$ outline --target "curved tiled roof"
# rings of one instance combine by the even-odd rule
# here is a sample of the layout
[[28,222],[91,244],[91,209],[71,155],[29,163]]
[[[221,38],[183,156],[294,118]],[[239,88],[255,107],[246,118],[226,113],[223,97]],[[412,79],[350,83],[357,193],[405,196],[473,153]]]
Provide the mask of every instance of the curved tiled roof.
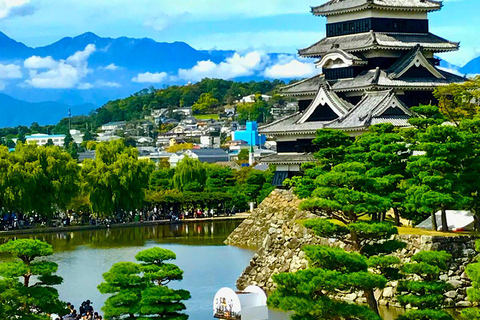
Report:
[[374,49],[407,50],[411,50],[420,44],[423,50],[436,52],[455,51],[459,49],[459,43],[455,42],[451,42],[445,39],[430,33],[415,34],[409,33],[386,33],[370,31],[371,32],[334,37],[327,37],[307,48],[299,50],[299,55],[306,57],[321,57],[335,49],[340,49],[346,52],[359,52]]
[[331,0],[324,4],[316,7],[312,7],[312,11],[313,15],[326,16],[369,9],[403,10],[414,11],[427,11],[427,12],[440,10],[443,5],[442,1],[426,0]]
[[284,95],[294,96],[315,95],[322,84],[327,84],[323,76],[324,75],[318,75],[286,86],[285,86],[280,89],[280,92]]
[[386,71],[375,69],[364,72],[355,78],[351,79],[343,79],[338,81],[332,85],[332,89],[337,92],[345,92],[352,91],[367,90],[375,88],[380,89],[384,88],[386,89],[399,88],[407,90],[432,90],[438,86],[464,82],[464,78],[442,70],[437,70],[443,75],[444,79],[439,79],[434,77],[424,78],[421,77],[417,78],[409,78],[391,79]]

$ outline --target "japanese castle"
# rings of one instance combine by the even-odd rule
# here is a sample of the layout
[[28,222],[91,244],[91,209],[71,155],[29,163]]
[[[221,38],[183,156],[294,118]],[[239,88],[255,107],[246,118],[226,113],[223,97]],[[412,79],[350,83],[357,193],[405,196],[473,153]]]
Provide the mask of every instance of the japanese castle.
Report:
[[462,77],[446,72],[438,68],[440,60],[435,57],[436,53],[455,51],[459,49],[459,43],[449,41],[429,32],[428,13],[440,10],[443,5],[441,1],[425,0],[331,0],[320,6],[311,8],[314,16],[323,16],[327,18],[326,37],[309,47],[299,50],[300,57],[317,58],[315,65],[323,71],[314,77],[287,86],[282,89],[282,94],[297,98],[299,105],[299,112],[259,128],[260,133],[276,140],[278,154],[264,159],[265,163],[277,164],[277,169],[274,184],[279,185],[287,178],[298,174],[302,163],[314,161],[312,143],[318,129],[322,128],[343,130],[354,137],[366,131],[369,126],[382,123],[391,123],[398,127],[408,127],[408,120],[411,115],[410,107],[422,104],[436,104],[433,92],[436,86],[465,81]]

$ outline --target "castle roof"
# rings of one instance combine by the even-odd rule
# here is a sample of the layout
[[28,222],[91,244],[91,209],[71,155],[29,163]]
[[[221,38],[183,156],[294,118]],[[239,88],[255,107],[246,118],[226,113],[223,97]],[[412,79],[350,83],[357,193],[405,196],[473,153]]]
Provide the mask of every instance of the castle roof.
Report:
[[[397,126],[402,127],[409,126],[408,121],[409,118],[412,114],[408,108],[398,99],[393,90],[385,90],[383,91],[367,91],[360,102],[347,114],[345,116],[331,122],[324,127],[329,128],[347,130],[362,130],[367,129],[371,124],[387,123],[391,123]],[[388,110],[396,110],[395,114],[387,114]]]
[[332,85],[332,90],[336,92],[342,92],[377,89],[398,89],[419,91],[420,90],[432,90],[436,87],[442,85],[447,85],[453,83],[460,83],[466,81],[463,77],[441,70],[436,69],[444,78],[429,77],[401,78],[395,79],[390,77],[388,72],[377,68],[372,70],[366,71],[362,73],[358,76],[352,79],[340,79]]
[[459,43],[455,42],[451,42],[445,39],[430,33],[415,34],[409,33],[387,33],[370,31],[370,32],[334,37],[327,37],[307,48],[299,50],[299,55],[306,57],[321,57],[335,49],[340,49],[346,52],[360,52],[375,49],[406,50],[410,50],[420,45],[423,50],[437,52],[457,51],[459,47]]
[[326,16],[364,10],[371,9],[402,10],[405,11],[426,11],[428,12],[440,10],[443,5],[442,1],[424,0],[331,0],[324,4],[316,7],[312,7],[312,14],[319,16]]
[[[408,120],[411,115],[411,111],[406,107],[396,95],[393,90],[384,90],[382,91],[367,91],[360,102],[354,107],[346,112],[337,119],[332,121],[321,121],[303,122],[302,120],[310,109],[308,109],[304,112],[298,112],[294,114],[267,125],[260,127],[259,130],[262,134],[273,135],[287,135],[310,134],[315,134],[317,130],[325,128],[342,130],[347,131],[365,131],[369,126],[382,123],[391,123],[398,127],[409,127]],[[313,104],[308,108],[316,108],[321,107]],[[335,94],[331,91],[330,94]]]
[[293,96],[297,96],[314,95],[316,94],[321,84],[327,84],[323,75],[317,75],[307,79],[285,86],[280,89],[280,92],[285,95]]

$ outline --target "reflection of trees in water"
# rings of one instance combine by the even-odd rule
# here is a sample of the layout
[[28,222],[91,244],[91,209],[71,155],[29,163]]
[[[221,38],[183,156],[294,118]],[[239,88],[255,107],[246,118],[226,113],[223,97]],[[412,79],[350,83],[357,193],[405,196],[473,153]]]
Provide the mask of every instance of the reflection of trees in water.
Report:
[[53,245],[55,251],[69,251],[73,250],[78,246],[87,245],[93,248],[114,248],[138,246],[144,246],[147,241],[153,241],[161,243],[177,243],[189,245],[221,245],[226,237],[237,227],[240,221],[236,220],[228,220],[224,221],[216,221],[194,222],[137,227],[116,228],[108,229],[43,234],[11,236],[0,238],[0,244],[11,239],[28,238],[38,239],[49,243]]

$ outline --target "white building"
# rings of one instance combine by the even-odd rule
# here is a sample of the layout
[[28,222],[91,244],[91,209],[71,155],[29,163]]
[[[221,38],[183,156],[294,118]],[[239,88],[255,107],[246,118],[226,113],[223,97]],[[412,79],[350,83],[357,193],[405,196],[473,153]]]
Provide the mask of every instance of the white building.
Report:
[[[246,96],[240,99],[237,103],[254,103],[256,95],[252,94],[253,95]],[[261,96],[262,100],[267,102],[273,97],[266,95],[262,94]]]
[[126,125],[126,123],[125,121],[121,121],[119,122],[112,122],[102,125],[101,130],[104,131],[114,131],[118,130],[125,129]]
[[38,146],[42,146],[47,144],[49,139],[51,139],[54,145],[57,146],[64,146],[65,135],[57,135],[37,134],[33,134],[25,137],[26,141],[26,143],[31,144],[36,143]]
[[71,129],[69,132],[72,137],[77,145],[80,145],[83,141],[84,134],[80,131],[79,130]]

